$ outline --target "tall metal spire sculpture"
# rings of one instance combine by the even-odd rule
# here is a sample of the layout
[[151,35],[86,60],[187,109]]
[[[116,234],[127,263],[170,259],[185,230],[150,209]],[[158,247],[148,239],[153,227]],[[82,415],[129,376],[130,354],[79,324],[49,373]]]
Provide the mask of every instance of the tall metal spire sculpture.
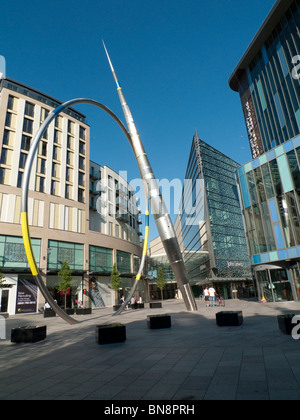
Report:
[[113,76],[115,82],[117,86],[117,91],[126,121],[130,137],[131,137],[132,147],[136,157],[143,182],[147,183],[147,191],[152,211],[159,234],[179,288],[188,311],[197,311],[197,306],[190,285],[188,281],[184,264],[178,241],[174,229],[173,225],[161,195],[158,184],[143,146],[138,133],[128,105],[127,104],[111,61],[104,42],[102,41]]

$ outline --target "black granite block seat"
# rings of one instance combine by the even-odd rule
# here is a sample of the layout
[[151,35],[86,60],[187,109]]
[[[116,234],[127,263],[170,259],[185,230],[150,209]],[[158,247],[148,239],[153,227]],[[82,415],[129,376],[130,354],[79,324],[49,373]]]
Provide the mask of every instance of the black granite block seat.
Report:
[[166,314],[163,314],[159,315],[148,315],[147,318],[147,322],[148,328],[152,329],[169,328],[171,327],[171,316]]
[[16,343],[34,343],[45,339],[46,337],[46,326],[27,326],[23,327],[13,328],[11,331],[11,342]]
[[111,324],[97,325],[95,328],[95,332],[96,342],[99,344],[107,344],[124,342],[126,339],[126,326],[118,323],[113,323],[115,324]]
[[240,326],[243,322],[243,316],[242,311],[224,311],[216,313],[216,321],[218,326]]

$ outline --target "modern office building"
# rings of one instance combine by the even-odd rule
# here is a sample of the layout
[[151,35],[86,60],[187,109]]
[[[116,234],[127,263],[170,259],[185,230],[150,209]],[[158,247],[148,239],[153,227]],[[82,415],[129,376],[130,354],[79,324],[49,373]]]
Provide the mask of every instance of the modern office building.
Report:
[[300,0],[281,0],[276,2],[229,79],[230,88],[239,93],[245,118],[253,160],[242,166],[236,172],[237,181],[241,199],[241,203],[251,264],[255,273],[260,299],[270,301],[295,300],[300,298],[300,268],[299,264],[300,260],[300,181],[299,173],[300,167],[300,65]]
[[190,284],[192,285],[196,295],[200,293],[206,284],[213,283],[218,292],[226,298],[239,297],[255,297],[255,291],[250,266],[242,217],[234,174],[236,170],[240,165],[200,139],[196,133],[193,139],[183,189],[181,207],[175,223],[175,229],[182,250]]
[[[139,228],[140,222],[138,204],[128,183],[113,170],[90,161],[90,129],[85,120],[85,115],[69,107],[50,124],[41,141],[36,155],[30,177],[28,209],[30,230],[34,254],[42,276],[48,288],[59,303],[61,298],[55,287],[62,261],[66,259],[71,267],[74,287],[68,298],[68,306],[78,300],[89,306],[113,305],[113,295],[108,286],[114,262],[122,275],[124,292],[131,287],[132,278],[137,271],[142,252]],[[37,311],[45,302],[32,279],[23,244],[20,222],[21,182],[27,156],[33,137],[48,114],[61,103],[45,94],[8,78],[3,78],[0,82],[0,272],[5,276],[0,288],[0,311],[6,311],[10,313]]]

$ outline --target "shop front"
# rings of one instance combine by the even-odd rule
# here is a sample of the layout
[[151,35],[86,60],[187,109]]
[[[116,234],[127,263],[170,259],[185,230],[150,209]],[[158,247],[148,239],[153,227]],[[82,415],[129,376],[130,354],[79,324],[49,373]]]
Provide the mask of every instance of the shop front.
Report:
[[264,265],[258,266],[254,269],[260,301],[275,302],[279,302],[299,300],[300,298],[300,285],[299,264],[297,263],[293,266],[286,267],[280,266]]

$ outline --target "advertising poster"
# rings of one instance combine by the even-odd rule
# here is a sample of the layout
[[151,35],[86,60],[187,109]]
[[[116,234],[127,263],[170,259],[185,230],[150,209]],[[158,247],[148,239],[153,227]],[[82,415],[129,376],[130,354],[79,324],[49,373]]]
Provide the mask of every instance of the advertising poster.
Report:
[[16,314],[23,313],[32,313],[36,312],[37,308],[37,286],[34,279],[27,279],[19,277],[18,282],[17,294],[16,307]]

